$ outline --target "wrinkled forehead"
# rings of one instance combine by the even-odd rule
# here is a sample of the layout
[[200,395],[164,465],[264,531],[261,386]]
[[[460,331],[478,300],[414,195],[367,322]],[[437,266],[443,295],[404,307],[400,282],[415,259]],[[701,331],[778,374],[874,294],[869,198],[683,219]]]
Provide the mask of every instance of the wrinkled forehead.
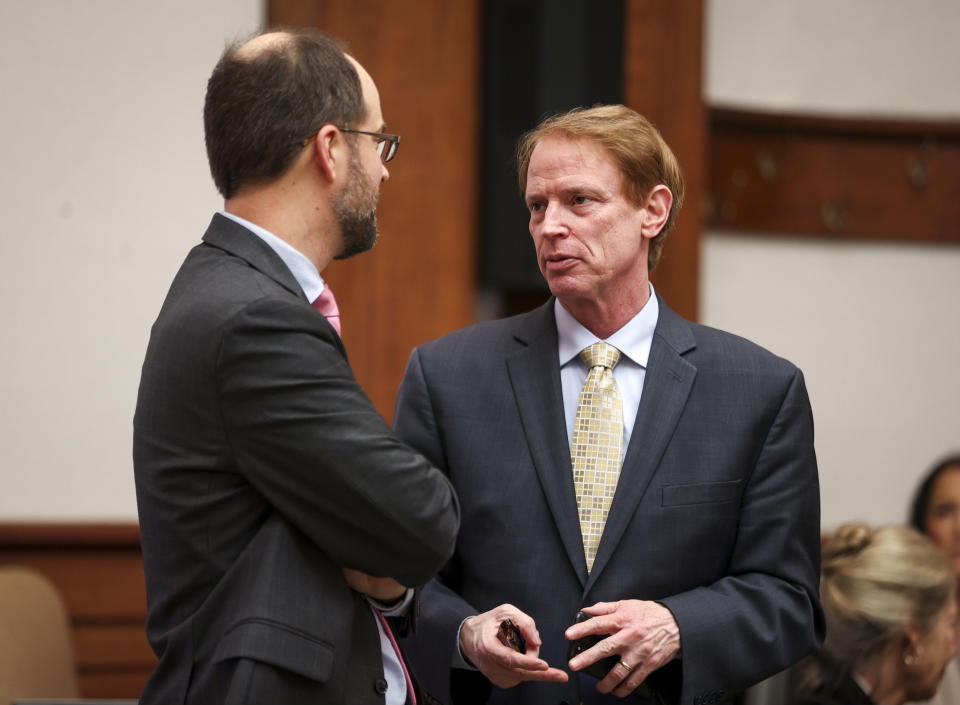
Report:
[[538,141],[532,152],[527,168],[527,190],[537,186],[532,182],[539,182],[543,180],[558,181],[602,181],[617,189],[623,181],[619,166],[609,151],[596,141],[588,138],[573,138],[563,135],[550,135],[545,136]]

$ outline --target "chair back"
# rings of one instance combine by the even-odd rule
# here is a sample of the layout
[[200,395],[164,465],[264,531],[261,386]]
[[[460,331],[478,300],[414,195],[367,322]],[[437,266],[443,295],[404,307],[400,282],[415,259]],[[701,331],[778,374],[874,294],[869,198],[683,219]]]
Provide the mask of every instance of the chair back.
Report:
[[32,569],[14,566],[0,566],[0,705],[7,705],[17,698],[78,698],[80,694],[77,676],[72,633],[65,605],[57,589],[50,580]]

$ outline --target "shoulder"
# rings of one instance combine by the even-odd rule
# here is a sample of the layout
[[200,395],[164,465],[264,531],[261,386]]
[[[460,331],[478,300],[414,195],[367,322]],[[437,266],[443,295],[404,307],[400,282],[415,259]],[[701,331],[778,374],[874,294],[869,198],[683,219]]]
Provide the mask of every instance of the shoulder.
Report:
[[535,310],[507,318],[478,323],[453,332],[417,347],[415,353],[428,360],[436,356],[474,359],[506,355],[525,347],[530,339],[543,335],[555,334],[555,326],[552,311],[547,304]]
[[303,295],[280,283],[242,258],[207,244],[200,244],[189,253],[174,280],[151,331],[151,348],[174,347],[177,358],[191,351],[217,349],[231,340],[247,340],[278,341],[277,335],[310,335],[329,339],[335,349],[341,349],[338,338],[323,318],[314,311]]
[[666,345],[703,372],[765,374],[780,374],[792,377],[799,371],[793,363],[745,337],[729,332],[683,319],[667,307],[661,300],[660,318],[655,333],[655,341],[661,345]]
[[798,369],[792,362],[748,339],[732,333],[703,325],[691,323],[691,330],[697,343],[693,358],[704,364],[708,363],[726,369],[740,369],[745,370],[779,372],[793,374]]
[[191,250],[171,284],[161,315],[172,315],[179,318],[190,315],[218,319],[230,319],[245,309],[261,305],[285,307],[295,310],[309,307],[306,299],[282,284],[244,259],[203,242]]

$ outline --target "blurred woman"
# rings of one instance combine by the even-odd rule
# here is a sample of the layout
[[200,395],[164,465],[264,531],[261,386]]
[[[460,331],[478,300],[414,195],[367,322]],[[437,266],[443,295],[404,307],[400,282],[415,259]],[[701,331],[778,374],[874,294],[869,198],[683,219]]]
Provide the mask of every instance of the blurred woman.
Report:
[[827,638],[821,650],[802,665],[801,705],[899,705],[909,700],[929,698],[935,693],[947,663],[955,653],[956,575],[945,555],[927,538],[909,527],[894,526],[872,529],[864,523],[845,524],[822,540],[821,596],[827,623]]
[[[928,472],[919,486],[912,504],[910,522],[913,527],[929,536],[933,541],[948,557],[956,574],[960,575],[960,454],[945,457]],[[960,702],[960,663],[956,657],[949,663],[937,693],[928,701],[928,705],[954,705]]]
[[947,555],[954,567],[955,572],[960,576],[960,455],[952,455],[945,458],[934,466],[927,474],[919,486],[912,506],[910,522],[914,528],[928,535]]

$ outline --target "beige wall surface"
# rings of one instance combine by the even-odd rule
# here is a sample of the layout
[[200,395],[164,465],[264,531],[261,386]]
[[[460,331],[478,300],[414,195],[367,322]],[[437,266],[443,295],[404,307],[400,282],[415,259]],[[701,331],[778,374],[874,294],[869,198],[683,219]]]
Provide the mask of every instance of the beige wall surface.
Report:
[[954,0],[777,0],[707,0],[705,95],[709,104],[830,114],[955,119],[960,115],[960,91],[956,91],[957,41],[960,30],[960,4]]
[[[701,321],[744,335],[798,364],[805,372],[814,412],[821,477],[822,523],[826,527],[857,518],[879,523],[902,521],[917,480],[940,455],[960,449],[960,246],[842,243],[819,240],[785,240],[708,232],[702,248]],[[763,0],[714,0],[709,4],[706,96],[709,103],[747,109],[912,119],[960,120],[960,91],[956,91],[956,66],[960,65],[960,3],[950,0],[904,3],[897,0],[786,0],[772,4]]]
[[161,3],[120,0],[0,1],[0,193],[3,227],[0,237],[0,323],[4,342],[0,349],[0,519],[132,519],[136,516],[131,457],[132,418],[141,363],[149,331],[169,283],[187,249],[198,241],[214,209],[221,206],[206,167],[201,116],[206,79],[226,40],[257,30],[263,18],[262,0],[165,0]]
[[[201,106],[206,78],[226,40],[255,30],[263,20],[262,0],[169,0],[156,4],[121,0],[0,1],[0,188],[5,228],[0,240],[0,320],[4,343],[0,348],[0,519],[133,519],[136,515],[130,455],[131,423],[141,362],[151,322],[184,252],[198,240],[212,210],[221,205],[208,175],[202,141]],[[960,370],[956,363],[960,261],[957,247],[877,246],[775,241],[712,233],[703,244],[702,320],[761,342],[804,368],[815,412],[826,525],[857,516],[876,521],[899,520],[916,477],[936,455],[960,446]],[[960,92],[952,89],[960,56],[956,43],[960,6],[951,0],[903,3],[898,0],[783,0],[714,0],[707,4],[707,101],[740,107],[960,119]]]

